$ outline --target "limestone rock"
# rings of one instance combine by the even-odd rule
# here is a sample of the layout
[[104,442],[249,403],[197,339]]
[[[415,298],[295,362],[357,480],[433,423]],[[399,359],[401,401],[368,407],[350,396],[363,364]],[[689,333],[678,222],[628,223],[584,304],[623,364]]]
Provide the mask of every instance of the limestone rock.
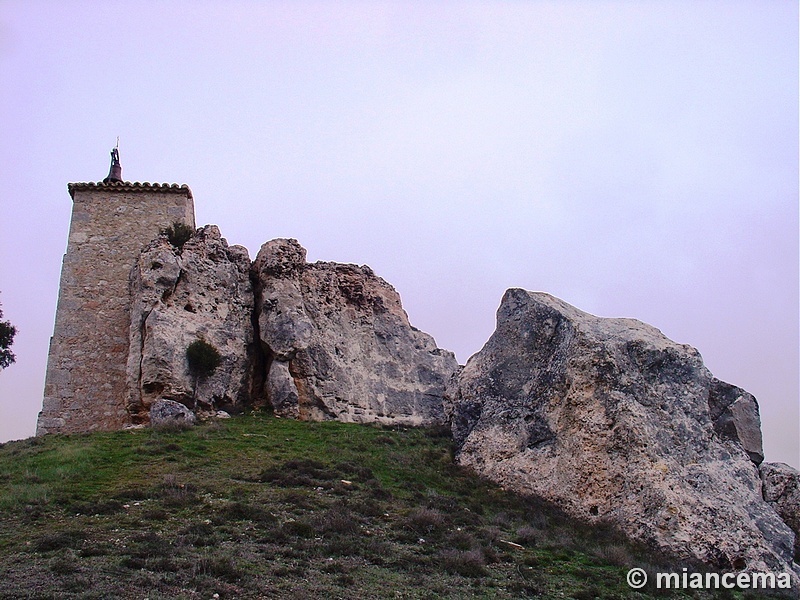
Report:
[[394,288],[373,273],[369,267],[326,262],[306,263],[306,252],[296,240],[278,239],[263,245],[253,265],[253,273],[256,284],[258,326],[260,338],[266,355],[266,392],[277,415],[310,420],[339,420],[349,422],[375,422],[417,425],[441,422],[443,418],[442,399],[446,383],[458,366],[453,353],[438,349],[432,337],[412,327]]
[[150,422],[151,426],[157,428],[161,427],[184,426],[191,426],[196,424],[196,416],[187,407],[180,403],[175,401],[163,399],[159,399],[152,403],[150,410]]
[[506,292],[497,315],[497,329],[481,351],[472,357],[449,388],[445,405],[458,449],[456,460],[508,488],[554,501],[574,516],[590,522],[610,521],[633,538],[672,554],[723,569],[792,570],[792,533],[762,497],[761,478],[748,452],[760,454],[760,437],[748,431],[757,426],[757,410],[753,396],[713,379],[695,348],[671,342],[659,330],[633,319],[599,319],[546,294],[513,289]]
[[764,459],[759,409],[756,399],[744,390],[713,378],[709,393],[709,408],[715,431],[723,438],[738,442],[747,453],[755,464],[759,465]]
[[794,552],[795,561],[800,563],[800,472],[790,466],[783,463],[762,463],[760,470],[763,486],[764,499],[771,504],[782,519],[793,531],[795,535]]
[[[229,246],[216,226],[210,225],[199,229],[180,251],[172,246],[163,235],[145,247],[131,273],[131,325],[129,357],[127,366],[128,388],[128,409],[135,423],[147,421],[151,403],[159,398],[171,399],[206,412],[218,410],[237,411],[250,400],[252,391],[252,367],[255,351],[255,340],[252,319],[254,296],[249,276],[250,262],[246,249],[239,246]],[[200,337],[219,350],[222,362],[211,375],[197,380],[190,374],[186,357],[186,348]]]

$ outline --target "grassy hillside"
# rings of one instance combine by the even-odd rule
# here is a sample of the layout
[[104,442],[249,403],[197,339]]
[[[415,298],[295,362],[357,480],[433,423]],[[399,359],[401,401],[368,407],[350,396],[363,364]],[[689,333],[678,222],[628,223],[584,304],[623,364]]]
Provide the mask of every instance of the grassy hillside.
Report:
[[0,598],[15,598],[203,598],[515,598],[592,598],[725,597],[677,595],[657,596],[631,591],[624,582],[627,569],[651,561],[609,530],[583,528],[542,503],[509,494],[454,466],[447,432],[418,429],[392,429],[336,423],[302,423],[255,414],[203,425],[185,432],[142,430],[86,435],[50,436],[5,444],[0,449]]

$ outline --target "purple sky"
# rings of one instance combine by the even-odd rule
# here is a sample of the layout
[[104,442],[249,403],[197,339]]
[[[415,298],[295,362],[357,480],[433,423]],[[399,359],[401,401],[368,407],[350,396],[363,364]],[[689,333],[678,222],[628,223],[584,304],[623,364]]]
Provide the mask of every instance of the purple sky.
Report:
[[43,2],[0,1],[0,297],[6,317],[18,327],[16,364],[0,373],[0,441],[31,436],[39,409],[71,207],[67,182],[102,180],[118,135],[125,180],[187,183],[194,192],[198,225],[216,223],[230,242],[245,245],[253,257],[263,242],[276,237],[295,237],[308,249],[309,259],[367,264],[399,290],[412,322],[465,362],[493,332],[496,307],[508,286],[547,291],[595,315],[638,318],[659,328],[673,340],[697,347],[715,376],[751,391],[760,401],[767,459],[799,466],[798,436],[798,4],[793,1],[579,2]]

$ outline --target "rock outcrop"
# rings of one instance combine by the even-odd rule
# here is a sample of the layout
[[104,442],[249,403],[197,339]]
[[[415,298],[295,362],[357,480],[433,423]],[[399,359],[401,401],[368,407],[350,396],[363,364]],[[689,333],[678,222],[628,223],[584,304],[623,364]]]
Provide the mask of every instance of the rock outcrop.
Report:
[[[218,410],[237,411],[251,399],[255,341],[252,319],[254,296],[249,274],[251,263],[246,249],[241,246],[229,246],[215,225],[199,228],[180,250],[172,246],[164,235],[156,239],[143,249],[131,274],[131,320],[129,357],[127,366],[128,388],[128,410],[134,423],[148,423],[151,403],[162,398],[177,401],[202,413]],[[186,356],[186,348],[197,339],[203,339],[217,349],[221,356],[221,363],[209,377],[197,378],[190,373]]]
[[794,557],[796,562],[800,562],[800,472],[792,467],[783,463],[763,463],[760,468],[761,477],[763,482],[763,492],[765,500],[771,504],[783,520],[795,532]]
[[419,425],[443,422],[442,398],[447,381],[458,368],[454,355],[437,347],[432,337],[412,327],[394,288],[373,273],[369,267],[326,262],[306,263],[306,251],[295,240],[277,239],[263,245],[253,265],[257,296],[257,319],[260,339],[266,358],[266,395],[278,415],[308,420],[338,420],[348,422],[373,422]]
[[713,379],[709,391],[708,403],[710,414],[715,430],[721,438],[735,441],[741,446],[756,465],[760,465],[764,459],[759,409],[756,399],[746,391],[727,383]]
[[448,389],[446,404],[458,450],[458,461],[508,488],[554,501],[573,515],[590,522],[612,522],[632,538],[678,556],[723,569],[777,571],[792,570],[793,534],[762,496],[762,483],[756,464],[762,457],[757,405],[752,395],[712,378],[696,349],[670,341],[659,330],[635,320],[597,318],[549,295],[514,289],[507,291],[498,311],[496,331],[480,352],[473,356]]

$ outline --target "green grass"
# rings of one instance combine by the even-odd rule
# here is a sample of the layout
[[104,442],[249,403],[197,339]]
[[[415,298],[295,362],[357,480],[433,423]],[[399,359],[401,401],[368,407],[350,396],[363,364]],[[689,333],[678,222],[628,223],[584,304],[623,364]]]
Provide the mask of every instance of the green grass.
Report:
[[37,438],[5,444],[0,449],[0,598],[88,598],[260,598],[553,598],[748,598],[737,594],[710,596],[631,591],[625,583],[626,571],[634,565],[655,569],[659,559],[628,543],[610,528],[588,528],[572,521],[547,504],[508,493],[453,465],[449,436],[439,429],[393,429],[337,423],[304,423],[253,414],[177,432],[146,430]]

